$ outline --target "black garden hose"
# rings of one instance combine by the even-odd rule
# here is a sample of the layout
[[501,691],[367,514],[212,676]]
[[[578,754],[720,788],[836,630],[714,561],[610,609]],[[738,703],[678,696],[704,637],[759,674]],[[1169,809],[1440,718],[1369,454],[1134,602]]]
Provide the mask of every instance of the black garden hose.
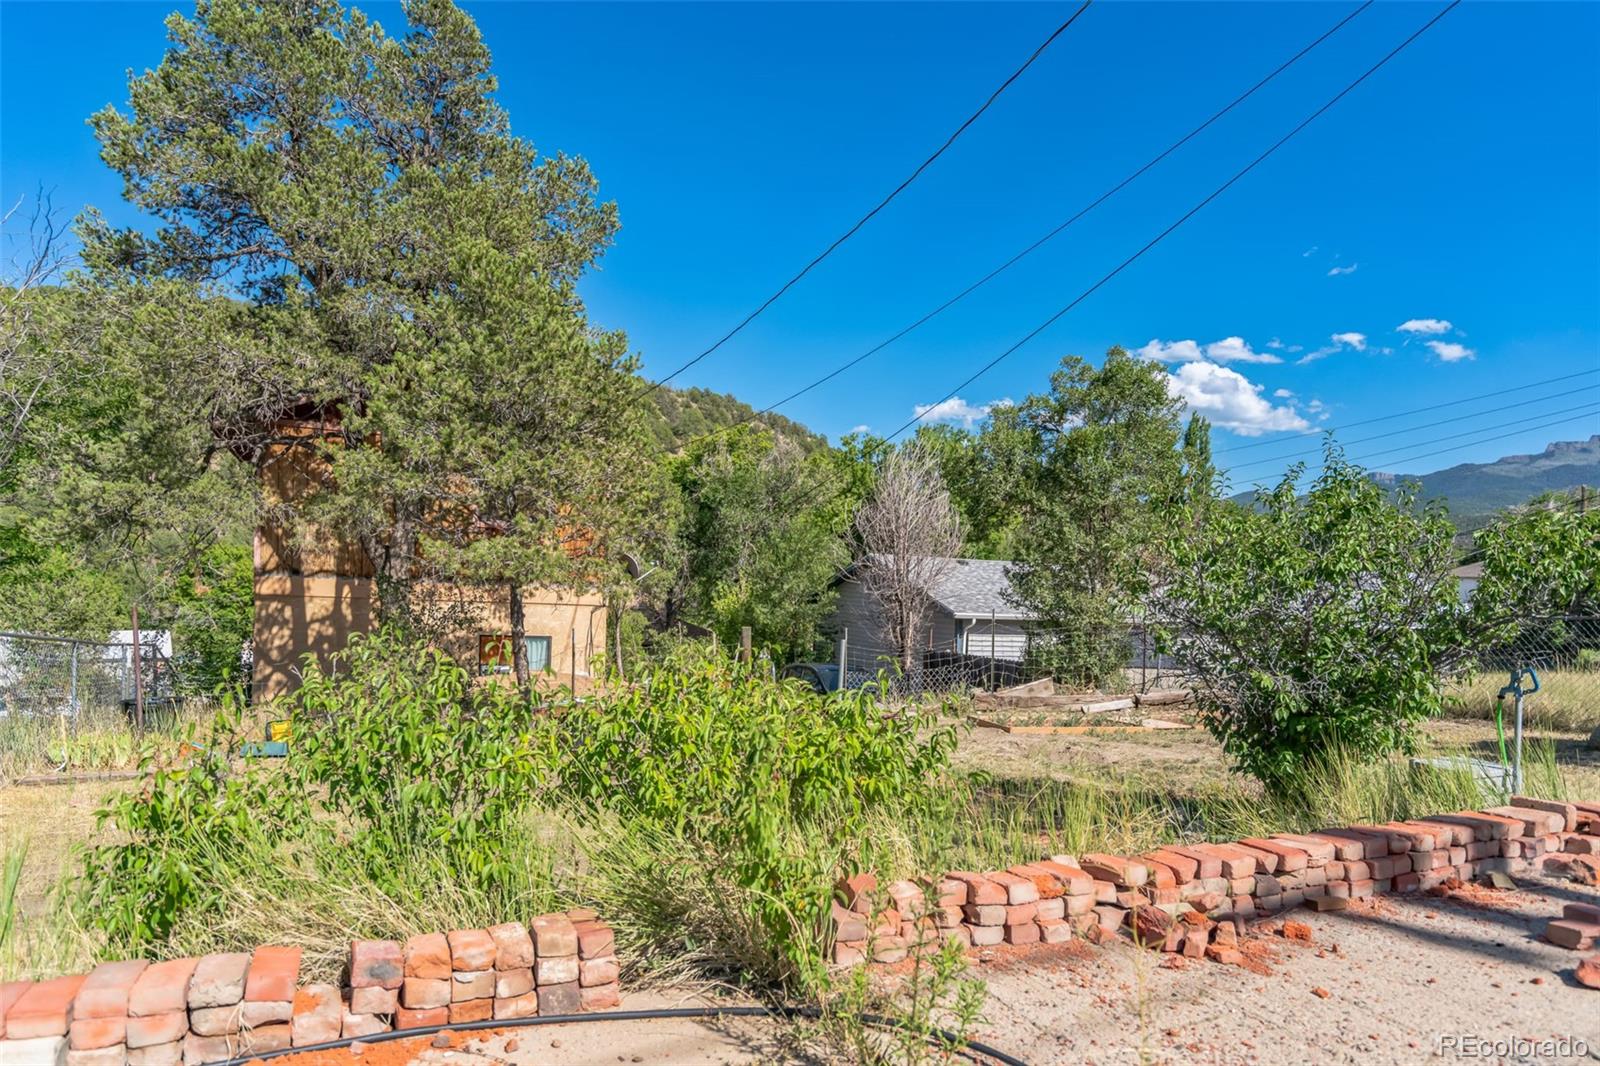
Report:
[[[703,1019],[719,1017],[753,1017],[816,1018],[821,1016],[820,1008],[805,1006],[781,1006],[771,1007],[745,1006],[668,1008],[535,1016],[515,1019],[491,1020],[387,1031],[369,1036],[344,1038],[310,1045],[247,1054],[218,1063],[213,1066],[247,1066],[251,1063],[300,1053],[347,1048],[357,1042],[369,1044],[432,1035],[442,1032],[464,1032],[556,1024],[671,1019]],[[963,1047],[1007,1066],[1027,1066],[1025,1061],[977,1041],[966,1041]],[[861,1020],[871,1025],[906,1029],[905,1023],[896,1019],[878,1015],[863,1015]],[[934,1033],[951,1044],[961,1043],[956,1034],[935,1028]]]

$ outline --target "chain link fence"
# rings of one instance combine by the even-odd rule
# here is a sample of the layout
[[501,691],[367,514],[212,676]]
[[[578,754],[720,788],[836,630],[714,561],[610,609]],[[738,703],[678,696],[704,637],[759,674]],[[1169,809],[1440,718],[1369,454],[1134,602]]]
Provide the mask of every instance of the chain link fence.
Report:
[[137,658],[146,709],[157,710],[172,703],[178,688],[178,677],[170,662],[154,644],[141,640],[140,654],[135,656],[132,643],[102,642],[32,634],[0,633],[0,718],[82,718],[119,710],[131,714],[135,699],[134,669]]
[[1525,699],[1526,720],[1531,727],[1573,731],[1600,729],[1600,615],[1563,615],[1525,621],[1514,641],[1484,649],[1477,657],[1470,677],[1451,687],[1448,693],[1448,713],[1466,717],[1494,718],[1498,691],[1507,684],[1512,671],[1532,667],[1540,677],[1540,690]]

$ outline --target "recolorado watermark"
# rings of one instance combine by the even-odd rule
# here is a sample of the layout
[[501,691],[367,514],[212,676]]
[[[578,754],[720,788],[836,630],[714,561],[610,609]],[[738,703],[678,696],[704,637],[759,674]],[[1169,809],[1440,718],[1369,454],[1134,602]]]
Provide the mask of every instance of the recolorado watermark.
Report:
[[1516,1037],[1490,1038],[1467,1034],[1445,1034],[1436,1038],[1436,1055],[1450,1055],[1463,1059],[1483,1059],[1544,1062],[1562,1059],[1583,1059],[1591,1053],[1586,1039],[1571,1037],[1550,1037],[1535,1039]]

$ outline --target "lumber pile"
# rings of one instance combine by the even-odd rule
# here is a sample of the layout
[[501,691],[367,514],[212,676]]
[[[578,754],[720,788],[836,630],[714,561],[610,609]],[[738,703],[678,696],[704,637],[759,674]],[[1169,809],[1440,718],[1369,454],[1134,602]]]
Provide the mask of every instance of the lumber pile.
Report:
[[575,910],[492,927],[415,936],[405,941],[353,941],[347,954],[343,985],[300,982],[301,947],[263,946],[252,951],[150,963],[140,960],[103,963],[89,974],[0,984],[0,1062],[49,1066],[193,1066],[242,1056],[412,1028],[607,1009],[621,1003],[612,931],[589,910]]
[[[1387,893],[1411,893],[1490,874],[1542,873],[1571,877],[1571,866],[1600,873],[1600,806],[1557,803],[1517,796],[1510,805],[1385,824],[1332,827],[1307,834],[1286,833],[1231,842],[1166,845],[1140,855],[1060,854],[987,872],[954,871],[920,881],[898,880],[880,887],[874,874],[862,873],[838,882],[828,945],[835,966],[897,962],[915,952],[932,952],[952,938],[966,948],[1060,943],[1078,937],[1097,943],[1119,935],[1159,950],[1222,962],[1237,961],[1236,937],[1244,921],[1305,905],[1320,910],[1346,908],[1350,901]],[[1558,941],[1582,949],[1600,940],[1600,911],[1550,925]]]

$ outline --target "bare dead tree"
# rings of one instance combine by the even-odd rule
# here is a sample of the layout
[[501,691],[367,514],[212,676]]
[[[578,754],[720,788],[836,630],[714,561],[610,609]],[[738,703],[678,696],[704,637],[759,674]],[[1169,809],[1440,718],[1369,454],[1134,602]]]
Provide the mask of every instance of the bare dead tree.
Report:
[[24,202],[20,199],[0,216],[0,232],[9,246],[3,275],[0,279],[0,473],[7,469],[21,439],[31,412],[55,382],[58,360],[42,336],[37,290],[50,284],[63,270],[69,257],[59,248],[63,232],[47,195],[37,197],[25,237],[10,230]]
[[962,543],[962,528],[934,454],[914,441],[890,455],[882,467],[875,487],[856,515],[855,526],[866,555],[862,572],[863,583],[880,607],[887,624],[891,646],[907,672],[911,672],[936,585],[949,572]]

